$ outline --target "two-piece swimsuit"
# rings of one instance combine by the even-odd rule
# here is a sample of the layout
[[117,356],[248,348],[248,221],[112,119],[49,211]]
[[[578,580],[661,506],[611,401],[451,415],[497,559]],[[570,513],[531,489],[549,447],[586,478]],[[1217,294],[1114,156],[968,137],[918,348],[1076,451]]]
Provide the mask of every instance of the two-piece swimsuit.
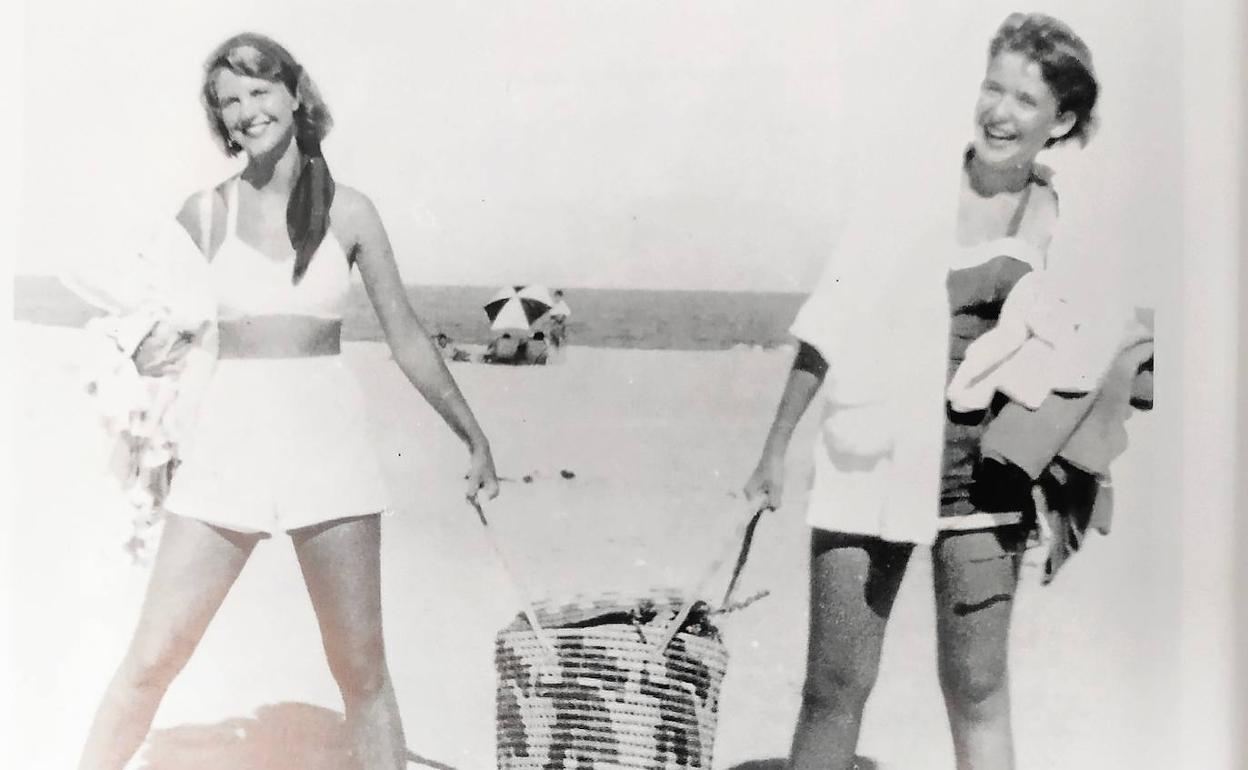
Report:
[[218,309],[219,360],[200,404],[195,431],[182,454],[165,506],[167,511],[238,531],[273,533],[349,517],[387,510],[390,498],[368,434],[365,400],[360,386],[340,354],[341,327],[349,296],[351,263],[335,235],[328,231],[299,283],[292,282],[293,258],[276,260],[241,240],[237,234],[239,180],[226,183],[227,222],[224,240],[211,259],[209,271]]

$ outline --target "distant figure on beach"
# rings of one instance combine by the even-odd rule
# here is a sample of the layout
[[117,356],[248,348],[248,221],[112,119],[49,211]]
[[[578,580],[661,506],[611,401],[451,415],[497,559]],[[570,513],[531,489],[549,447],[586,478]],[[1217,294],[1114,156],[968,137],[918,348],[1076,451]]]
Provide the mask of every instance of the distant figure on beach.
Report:
[[566,327],[571,315],[570,309],[564,298],[564,290],[558,289],[553,292],[552,297],[555,303],[549,312],[550,324],[550,343],[557,348],[561,347],[566,343],[567,331]]
[[471,355],[454,342],[445,332],[439,332],[433,338],[443,358],[449,360],[457,362],[465,362],[471,360]]
[[[809,648],[802,705],[788,766],[794,770],[851,768],[864,707],[875,682],[886,625],[913,548],[931,547],[940,675],[958,768],[1014,768],[1007,659],[1010,622],[1023,548],[1039,526],[1030,479],[1002,475],[987,484],[978,478],[981,439],[1000,405],[957,415],[945,404],[945,387],[972,342],[992,329],[1010,291],[1026,274],[1043,269],[1059,206],[1048,171],[1035,160],[1043,149],[1067,142],[1085,143],[1093,130],[1098,88],[1088,47],[1065,23],[1041,14],[1012,14],[992,37],[974,111],[970,146],[945,143],[940,69],[921,82],[900,82],[914,73],[902,58],[882,62],[889,70],[865,70],[863,87],[906,113],[871,112],[871,130],[907,123],[912,136],[853,146],[866,173],[859,177],[861,199],[824,277],[796,318],[792,330],[800,344],[774,421],[745,492],[765,507],[781,506],[786,448],[801,417],[818,393],[823,403],[807,517],[812,528]],[[916,54],[909,38],[871,40],[890,57],[910,55],[930,67],[938,55]],[[878,162],[892,152],[914,152],[914,164],[894,164],[895,179]],[[933,45],[950,46],[939,24],[959,21],[942,16],[925,31]],[[942,177],[914,178],[947,167],[961,182],[947,189]]]
[[[383,224],[368,197],[334,181],[319,148],[331,125],[329,113],[309,75],[283,46],[259,34],[242,34],[226,40],[207,58],[201,96],[212,132],[228,155],[246,154],[246,169],[222,184],[189,197],[177,218],[202,274],[216,322],[199,344],[215,351],[218,361],[201,400],[194,437],[174,475],[165,507],[168,513],[142,612],[127,653],[103,697],[82,753],[80,770],[121,770],[141,745],[164,694],[191,655],[258,541],[278,533],[290,534],[320,627],[329,667],[341,691],[355,758],[360,768],[395,770],[408,766],[404,737],[384,649],[379,581],[380,514],[391,504],[367,432],[363,394],[340,355],[341,326],[349,294],[351,267],[357,266],[400,369],[469,448],[468,497],[497,495],[497,481],[489,443],[408,301]],[[136,360],[149,373],[170,363],[141,348]]]
[[485,363],[492,363],[515,364],[519,363],[523,354],[523,340],[513,332],[504,332],[493,338],[488,344],[484,356]]
[[547,363],[551,347],[550,342],[547,338],[546,332],[539,330],[532,333],[523,345],[523,357],[526,364],[543,365]]

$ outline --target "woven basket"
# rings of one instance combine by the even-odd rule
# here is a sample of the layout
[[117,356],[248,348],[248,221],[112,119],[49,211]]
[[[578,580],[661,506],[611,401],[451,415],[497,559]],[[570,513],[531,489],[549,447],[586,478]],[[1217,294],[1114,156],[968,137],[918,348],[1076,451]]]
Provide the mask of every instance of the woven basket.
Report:
[[[689,614],[684,598],[670,592],[641,598],[607,597],[573,603],[536,605],[537,631],[523,615],[499,633],[496,641],[497,693],[497,757],[499,770],[558,770],[616,768],[667,770],[711,767],[720,688],[727,666],[727,651],[703,612]],[[678,614],[681,630],[672,634]]]

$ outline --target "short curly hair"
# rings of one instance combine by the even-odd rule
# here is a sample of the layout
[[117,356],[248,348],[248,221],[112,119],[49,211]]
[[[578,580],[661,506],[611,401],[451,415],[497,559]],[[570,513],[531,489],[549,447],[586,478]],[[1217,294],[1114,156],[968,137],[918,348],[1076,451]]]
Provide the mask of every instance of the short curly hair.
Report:
[[989,60],[1005,52],[1017,53],[1037,63],[1040,67],[1043,78],[1056,98],[1059,114],[1072,113],[1075,117],[1074,125],[1065,136],[1049,139],[1045,146],[1051,146],[1075,139],[1082,147],[1089,141],[1099,122],[1096,110],[1099,87],[1093,68],[1091,50],[1066,23],[1047,15],[1038,13],[1014,13],[1007,17],[992,38],[989,48]]
[[314,142],[317,146],[328,135],[333,123],[331,114],[312,79],[288,50],[270,38],[259,33],[247,32],[231,37],[218,46],[205,62],[201,99],[212,134],[228,155],[233,156],[242,151],[242,147],[230,138],[229,131],[222,119],[220,106],[215,89],[216,75],[224,69],[239,75],[259,78],[283,84],[300,102],[294,118],[301,143]]

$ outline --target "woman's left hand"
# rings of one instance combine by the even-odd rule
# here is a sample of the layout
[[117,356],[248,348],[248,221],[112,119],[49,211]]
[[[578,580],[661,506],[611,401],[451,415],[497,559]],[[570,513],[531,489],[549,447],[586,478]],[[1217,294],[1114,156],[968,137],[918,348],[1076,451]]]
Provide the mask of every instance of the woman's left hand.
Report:
[[496,498],[499,492],[499,485],[491,453],[488,447],[472,451],[466,495],[468,499],[475,502],[480,494],[484,493],[485,499],[490,500]]

